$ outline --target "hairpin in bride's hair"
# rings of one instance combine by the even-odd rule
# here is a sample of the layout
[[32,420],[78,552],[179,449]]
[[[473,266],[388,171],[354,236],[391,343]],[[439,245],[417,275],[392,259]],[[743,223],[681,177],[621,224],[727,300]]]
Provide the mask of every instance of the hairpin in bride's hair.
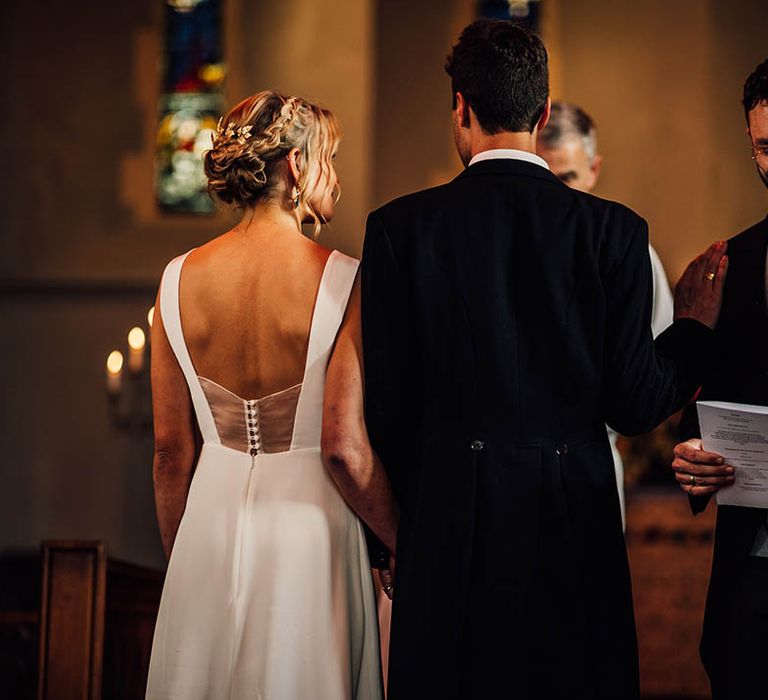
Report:
[[216,136],[212,136],[212,140],[214,143],[221,138],[228,140],[234,138],[241,144],[245,144],[246,140],[251,137],[252,124],[240,127],[231,122],[225,128],[223,125],[223,118],[220,118],[216,128]]

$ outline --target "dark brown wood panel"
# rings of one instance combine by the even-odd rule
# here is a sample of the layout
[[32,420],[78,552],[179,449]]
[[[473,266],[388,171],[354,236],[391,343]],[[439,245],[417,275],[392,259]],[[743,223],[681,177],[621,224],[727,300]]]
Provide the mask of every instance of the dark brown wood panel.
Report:
[[99,700],[101,696],[101,676],[103,649],[106,575],[106,555],[103,543],[71,542],[44,542],[43,547],[43,561],[38,696],[39,700]]

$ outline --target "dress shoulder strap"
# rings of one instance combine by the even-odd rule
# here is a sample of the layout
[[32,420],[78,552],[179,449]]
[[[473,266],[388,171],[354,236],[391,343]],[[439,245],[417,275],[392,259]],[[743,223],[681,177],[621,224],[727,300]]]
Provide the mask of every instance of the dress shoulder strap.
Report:
[[167,266],[161,279],[160,296],[160,307],[163,325],[169,342],[187,382],[198,423],[204,442],[221,443],[211,410],[200,383],[184,339],[181,321],[179,301],[179,286],[183,264],[190,251],[172,260]]
[[323,397],[328,361],[346,310],[359,265],[358,261],[335,250],[328,259],[319,287],[312,319],[304,377],[296,413],[291,450],[319,446],[321,434]]

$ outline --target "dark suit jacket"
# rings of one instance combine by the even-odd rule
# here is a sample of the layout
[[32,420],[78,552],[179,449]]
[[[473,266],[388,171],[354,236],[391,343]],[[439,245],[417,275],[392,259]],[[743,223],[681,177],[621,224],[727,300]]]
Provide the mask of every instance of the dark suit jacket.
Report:
[[517,698],[635,698],[638,693],[636,646],[630,584],[614,471],[604,423],[627,435],[647,432],[680,407],[697,389],[713,333],[695,321],[677,322],[657,341],[665,356],[655,353],[650,329],[652,286],[646,222],[625,207],[571,190],[544,168],[522,161],[494,160],[477,163],[446,185],[397,199],[369,216],[362,265],[363,330],[366,377],[366,417],[371,439],[389,474],[401,506],[389,673],[390,698]]
[[[725,285],[722,311],[715,333],[715,358],[701,389],[699,399],[768,405],[768,313],[766,309],[765,264],[768,239],[768,218],[730,240],[728,245],[729,267]],[[725,602],[752,546],[759,528],[766,520],[767,511],[760,509],[723,506],[718,508],[713,561],[702,642],[702,656],[710,676],[717,675],[718,649],[721,645],[729,643],[726,635]],[[700,436],[695,406],[691,405],[684,411],[681,427],[682,439]],[[708,504],[709,497],[691,498],[693,512],[701,512]],[[768,592],[762,591],[760,595],[767,596]]]

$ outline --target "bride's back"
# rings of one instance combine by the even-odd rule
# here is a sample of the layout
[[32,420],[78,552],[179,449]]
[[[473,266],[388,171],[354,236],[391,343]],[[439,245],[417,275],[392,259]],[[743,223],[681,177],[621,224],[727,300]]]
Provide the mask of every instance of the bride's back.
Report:
[[[267,231],[261,235],[235,230],[192,252],[185,261],[180,280],[179,301],[184,337],[197,373],[245,399],[260,398],[294,386],[302,381],[315,299],[330,251],[298,235]],[[271,232],[277,236],[268,241]]]

